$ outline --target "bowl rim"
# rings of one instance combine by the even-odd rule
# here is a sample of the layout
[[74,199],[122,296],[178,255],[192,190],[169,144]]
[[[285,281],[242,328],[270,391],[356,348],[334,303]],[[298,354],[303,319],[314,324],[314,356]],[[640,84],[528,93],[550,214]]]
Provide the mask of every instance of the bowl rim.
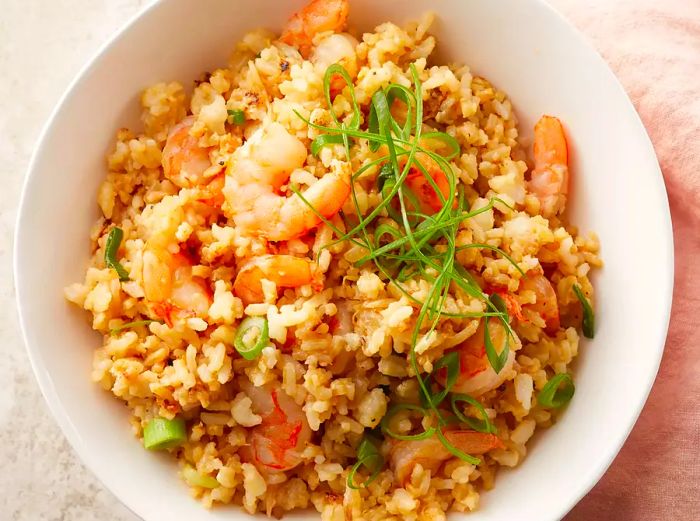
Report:
[[[35,377],[43,397],[56,423],[81,462],[114,497],[137,518],[144,519],[137,511],[138,506],[117,493],[113,486],[98,473],[92,460],[81,445],[76,435],[69,427],[71,421],[58,396],[53,391],[47,369],[38,353],[30,344],[28,335],[29,321],[23,302],[21,281],[23,277],[20,265],[20,244],[28,210],[27,201],[31,180],[37,175],[36,166],[44,148],[46,138],[54,125],[63,106],[71,97],[76,86],[82,82],[105,54],[137,24],[141,18],[165,4],[167,0],[154,0],[139,9],[118,29],[109,36],[92,54],[65,88],[38,136],[24,179],[16,217],[13,250],[13,282],[21,336]],[[653,155],[656,174],[656,191],[662,213],[659,217],[665,240],[660,246],[665,251],[666,267],[664,286],[657,296],[663,300],[664,315],[659,317],[659,337],[653,343],[657,346],[650,374],[640,387],[641,394],[635,404],[631,423],[617,433],[617,437],[606,445],[606,450],[598,455],[599,465],[587,480],[581,480],[577,488],[572,490],[567,499],[560,502],[561,508],[557,519],[562,519],[600,480],[617,456],[637,422],[655,382],[664,352],[672,308],[674,281],[674,240],[670,205],[662,171],[652,142],[642,120],[623,86],[607,62],[582,32],[559,11],[546,0],[530,0],[556,17],[560,23],[568,28],[577,44],[588,49],[613,78],[615,87],[622,93],[624,101],[632,112],[645,140]]]

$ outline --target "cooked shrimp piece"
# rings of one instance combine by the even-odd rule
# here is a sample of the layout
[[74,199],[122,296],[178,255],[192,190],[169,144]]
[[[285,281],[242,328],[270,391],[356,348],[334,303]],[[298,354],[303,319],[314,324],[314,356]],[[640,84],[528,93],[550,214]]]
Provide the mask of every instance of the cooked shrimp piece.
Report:
[[[409,479],[414,467],[419,464],[434,475],[443,463],[454,457],[436,436],[422,440],[400,441],[392,443],[389,455],[390,465],[394,473],[396,482],[401,485],[405,484]],[[468,430],[452,430],[444,433],[446,439],[455,447],[465,453],[472,455],[479,455],[484,454],[491,450],[505,447],[497,435]]]
[[[492,342],[498,354],[508,345],[509,351],[506,363],[499,373],[495,372],[490,363],[486,353],[484,329],[486,321],[482,320],[475,333],[457,348],[460,360],[460,376],[451,391],[477,396],[499,387],[510,375],[515,356],[512,346],[517,346],[520,342],[517,337],[508,339],[508,333],[498,319],[489,319],[488,324]],[[444,375],[438,378],[444,382]]]
[[535,167],[532,172],[528,187],[530,191],[536,195],[540,201],[542,214],[546,217],[551,217],[564,211],[568,189],[569,178],[567,141],[561,123],[557,118],[545,115],[535,125],[534,151]]
[[303,409],[275,383],[270,383],[260,387],[256,387],[247,382],[243,387],[244,391],[252,401],[253,412],[262,417],[262,422],[250,429],[248,434],[249,454],[243,455],[250,457],[255,465],[267,471],[283,471],[292,469],[302,462],[301,453],[311,440],[312,432],[310,428]]
[[309,56],[312,46],[313,39],[316,34],[324,32],[342,32],[346,26],[349,9],[349,0],[313,0],[291,17],[281,35],[280,40],[290,45],[297,47],[305,58]]
[[273,241],[289,240],[300,237],[322,222],[318,214],[328,219],[338,212],[350,194],[349,174],[337,168],[326,174],[302,193],[303,199],[296,193],[287,197],[276,192],[287,182],[292,171],[304,164],[307,154],[305,145],[278,123],[269,123],[260,129],[241,147],[234,153],[225,182],[224,191],[229,213],[238,227],[251,235],[262,236]]
[[175,320],[195,316],[205,316],[212,303],[212,297],[210,289],[204,280],[192,275],[192,264],[184,254],[173,254],[164,249],[148,248],[143,253],[143,269],[142,276],[145,296],[146,300],[152,304],[154,313],[172,327]]
[[[424,153],[418,153],[416,157],[420,163],[428,173],[439,190],[439,194],[425,175],[423,171],[416,166],[412,166],[406,178],[405,185],[415,194],[419,201],[421,206],[420,211],[426,214],[431,215],[441,210],[445,203],[450,197],[450,184],[446,174],[439,165],[434,160]],[[451,208],[456,208],[457,204],[456,197],[451,202]],[[400,161],[403,167],[406,161]]]
[[545,322],[547,333],[554,333],[560,328],[560,320],[557,295],[551,282],[542,274],[531,271],[521,280],[519,291],[530,291],[534,292],[536,299],[535,303],[522,305],[523,309],[529,309],[540,315]]
[[207,183],[211,180],[203,175],[212,165],[209,154],[211,147],[200,147],[198,138],[191,135],[190,131],[195,121],[195,116],[189,116],[173,127],[166,141],[162,154],[162,164],[165,177],[181,188],[189,188]]
[[233,285],[233,291],[246,305],[251,303],[262,302],[264,298],[261,280],[266,279],[272,281],[279,287],[292,288],[301,286],[312,282],[311,260],[304,258],[296,257],[289,255],[264,255],[251,259],[240,268]]
[[[347,72],[351,78],[355,78],[358,71],[356,49],[358,42],[354,37],[346,33],[334,33],[322,39],[314,49],[310,57],[310,61],[315,65],[319,73],[323,75],[328,67],[336,63],[341,65]],[[338,75],[334,75],[331,79],[331,92],[332,96],[342,91],[346,84],[344,79]]]

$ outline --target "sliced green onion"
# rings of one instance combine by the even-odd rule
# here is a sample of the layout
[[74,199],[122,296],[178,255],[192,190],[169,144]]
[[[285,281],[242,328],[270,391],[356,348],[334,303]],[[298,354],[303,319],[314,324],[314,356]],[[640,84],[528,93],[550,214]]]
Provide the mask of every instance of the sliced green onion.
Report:
[[425,397],[421,388],[421,397],[426,399],[426,404],[431,404],[436,407],[443,401],[452,388],[456,384],[460,371],[460,360],[458,352],[452,352],[445,355],[435,362],[431,376],[425,380],[427,391],[432,392],[431,379],[432,381],[441,369],[445,368],[447,373],[443,390],[433,395]]
[[389,163],[384,163],[381,167],[379,173],[377,177],[377,185],[379,190],[382,191],[383,188],[386,181],[395,179],[393,169]]
[[240,355],[247,360],[252,360],[258,357],[264,347],[268,345],[269,339],[269,332],[267,319],[260,317],[248,317],[241,322],[236,333],[234,340],[234,346]]
[[481,462],[480,458],[467,454],[460,450],[450,443],[448,439],[444,435],[441,429],[437,429],[436,432],[438,438],[446,449],[452,454],[458,458],[469,463],[473,465],[479,465]]
[[312,141],[310,148],[311,151],[314,156],[318,157],[319,154],[322,148],[329,145],[342,144],[344,143],[343,136],[339,134],[323,134],[320,135]]
[[573,285],[573,290],[581,304],[583,309],[583,318],[582,329],[585,337],[590,339],[594,338],[595,320],[594,312],[590,303],[584,295],[582,289],[577,285]]
[[[490,420],[484,408],[480,402],[472,397],[466,394],[455,393],[450,396],[450,399],[453,412],[460,421],[467,424],[470,428],[479,432],[486,433],[496,434],[497,430]],[[481,416],[481,420],[466,416],[462,412],[459,407],[459,402],[466,402],[475,407]]]
[[243,110],[227,110],[229,122],[236,125],[241,125],[245,124],[246,120],[245,118],[245,114]]
[[125,323],[110,329],[110,334],[112,335],[118,332],[123,330],[147,325],[151,323],[156,322],[155,320],[141,320]]
[[416,441],[430,438],[435,433],[436,429],[431,427],[421,433],[409,435],[402,435],[391,431],[388,425],[390,420],[399,412],[403,410],[409,410],[419,412],[424,416],[427,414],[425,408],[411,404],[403,403],[401,404],[397,404],[389,408],[389,409],[382,420],[380,426],[383,433],[393,438],[406,441]]
[[158,417],[151,420],[145,427],[143,431],[143,439],[144,447],[149,450],[161,450],[170,449],[178,446],[185,442],[187,438],[185,421],[180,418],[169,419]]
[[186,465],[182,471],[183,479],[191,486],[195,486],[203,488],[213,489],[219,487],[220,483],[214,478],[210,476],[198,473],[192,466]]
[[509,353],[509,347],[508,336],[506,336],[506,344],[502,348],[501,352],[497,353],[496,348],[493,343],[489,325],[489,319],[485,318],[486,322],[484,326],[484,346],[488,360],[494,371],[498,374],[504,367],[507,361]]
[[507,313],[507,307],[502,297],[498,293],[494,293],[488,298],[491,302],[495,309],[502,313]]
[[[354,490],[366,487],[377,478],[384,464],[384,460],[377,447],[379,442],[367,434],[362,440],[357,450],[357,461],[353,466],[347,477],[347,486]],[[368,479],[359,485],[355,485],[354,479],[357,472],[363,466],[368,469],[371,474]]]
[[130,280],[127,270],[117,261],[116,257],[123,238],[123,229],[115,227],[110,230],[106,243],[104,258],[106,265],[115,270],[119,277],[119,280],[123,282]]
[[540,404],[547,408],[559,408],[567,404],[571,399],[575,392],[575,386],[572,377],[566,373],[561,373],[556,375],[550,380],[545,385],[538,395],[537,399]]

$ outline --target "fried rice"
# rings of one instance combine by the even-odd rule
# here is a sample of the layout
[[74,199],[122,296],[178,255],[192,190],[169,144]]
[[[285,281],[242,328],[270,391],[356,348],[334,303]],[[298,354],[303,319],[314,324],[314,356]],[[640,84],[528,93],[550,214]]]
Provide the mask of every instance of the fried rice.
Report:
[[[431,375],[438,360],[469,342],[487,319],[441,316],[432,330],[413,341],[419,306],[433,283],[428,274],[416,274],[400,288],[374,262],[357,263],[368,251],[354,240],[335,240],[348,226],[341,216],[366,215],[382,201],[379,163],[352,180],[354,197],[338,201],[339,211],[287,240],[272,240],[234,217],[228,177],[235,175],[236,152],[273,122],[306,147],[302,160],[276,192],[289,200],[334,172],[351,173],[381,156],[361,140],[350,141],[350,159],[343,143],[333,143],[312,154],[309,145],[334,121],[323,89],[326,68],[301,48],[279,40],[278,35],[262,30],[250,32],[237,45],[228,65],[209,73],[189,94],[180,82],[155,84],[141,94],[142,131],[119,129],[96,200],[102,215],[91,231],[91,259],[83,282],[66,287],[65,298],[91,313],[93,329],[103,336],[94,353],[92,379],[127,405],[134,434],[139,439],[153,418],[185,420],[186,440],[169,450],[192,494],[208,507],[230,503],[278,517],[293,509],[315,508],[324,520],[443,520],[449,510],[468,512],[478,508],[480,490],[493,488],[498,467],[516,467],[527,454],[527,443],[536,431],[553,425],[556,410],[539,402],[537,396],[554,375],[568,373],[580,347],[581,304],[572,289],[577,286],[592,300],[591,269],[601,266],[595,234],[581,235],[559,212],[544,217],[542,201],[531,189],[527,151],[519,141],[516,116],[508,96],[465,66],[431,64],[436,38],[429,33],[432,13],[402,28],[389,21],[358,37],[350,69],[355,99],[365,119],[374,94],[392,84],[413,86],[412,64],[422,84],[425,128],[444,132],[459,142],[459,154],[449,162],[471,210],[489,208],[458,224],[456,245],[483,244],[506,251],[510,259],[489,248],[464,248],[456,254],[456,262],[473,275],[486,293],[497,291],[506,298],[517,340],[510,343],[513,360],[503,368],[494,387],[472,391],[493,426],[496,440],[474,463],[452,455],[431,463],[418,458],[400,470],[396,448],[399,441],[382,433],[382,424],[402,436],[421,431],[421,424],[407,408],[385,418],[395,403],[420,404],[420,385],[408,356],[413,352],[420,375]],[[294,287],[261,274],[257,298],[242,297],[234,282],[246,263],[273,254],[307,259],[313,279]],[[202,182],[179,178],[166,144],[186,119],[182,141],[206,151]],[[236,333],[246,317],[265,318],[269,338],[256,357],[248,361],[236,348]],[[354,478],[366,486],[348,486],[348,477],[358,458],[357,447],[367,432],[377,433],[382,464],[372,481],[362,467]],[[524,283],[523,273],[545,275],[555,295],[557,320],[554,328],[538,305],[538,292]],[[486,311],[484,300],[451,287],[441,306],[453,314]],[[127,276],[123,277],[104,259],[108,236],[116,226],[124,232],[117,256]],[[353,116],[352,100],[346,85],[333,89],[332,111],[340,121]],[[258,391],[270,394],[283,421],[262,431],[270,415],[260,411]],[[165,291],[178,277],[187,279],[178,298]],[[282,429],[296,407],[302,416],[291,431]],[[266,455],[250,450],[256,436],[264,436]],[[152,273],[154,248],[167,273]],[[312,48],[334,33],[321,31],[311,39]],[[270,445],[266,436],[291,440],[287,446]],[[282,394],[289,404],[276,403]]]

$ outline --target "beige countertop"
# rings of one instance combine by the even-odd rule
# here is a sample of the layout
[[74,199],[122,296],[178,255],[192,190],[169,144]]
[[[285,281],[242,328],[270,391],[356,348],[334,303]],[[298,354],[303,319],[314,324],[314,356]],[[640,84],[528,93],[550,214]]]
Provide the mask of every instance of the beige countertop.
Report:
[[64,90],[81,67],[103,42],[141,7],[149,2],[145,0],[3,0],[0,18],[0,68],[3,72],[0,82],[0,241],[0,302],[5,310],[0,316],[0,463],[0,521],[139,521],[111,495],[83,465],[71,449],[48,411],[34,378],[19,332],[12,283],[12,247],[17,205],[30,156],[43,126]]

